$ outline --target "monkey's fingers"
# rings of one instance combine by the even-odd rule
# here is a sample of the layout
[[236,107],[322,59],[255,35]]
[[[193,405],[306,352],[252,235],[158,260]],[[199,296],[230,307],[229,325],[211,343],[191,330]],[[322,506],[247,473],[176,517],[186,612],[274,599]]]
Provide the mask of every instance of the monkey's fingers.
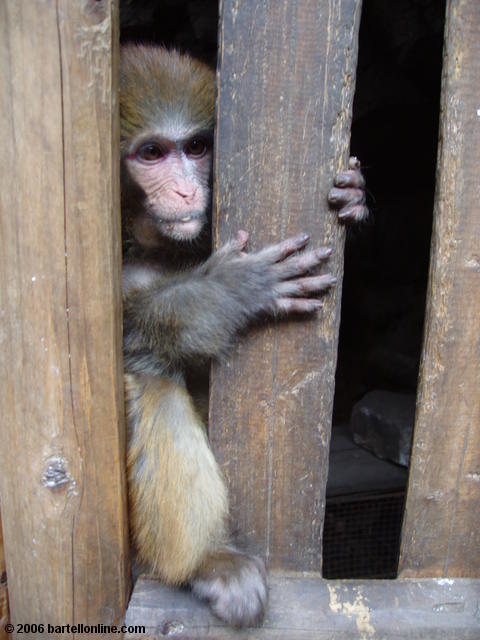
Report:
[[275,302],[275,309],[279,314],[302,313],[311,313],[322,308],[324,303],[321,300],[300,298],[278,298]]
[[338,210],[338,216],[340,220],[347,221],[360,221],[368,215],[368,210],[365,205],[365,192],[363,189],[334,187],[330,191],[328,195],[329,204]]
[[368,208],[362,204],[350,207],[346,207],[340,210],[338,214],[338,218],[343,221],[352,222],[359,222],[364,219],[368,216]]
[[255,256],[258,261],[268,264],[272,264],[283,261],[291,254],[304,248],[309,240],[309,235],[304,233],[294,236],[277,244],[267,246],[256,253]]
[[363,189],[351,188],[342,188],[334,187],[329,191],[328,200],[330,205],[336,208],[341,208],[347,205],[355,206],[354,205],[364,204],[365,198],[365,193]]
[[341,188],[357,188],[364,189],[365,185],[365,180],[360,170],[349,170],[338,173],[335,177],[334,180],[334,186]]
[[348,165],[348,170],[338,173],[334,180],[334,188],[331,189],[328,195],[328,200],[330,205],[338,210],[338,216],[340,220],[358,222],[368,216],[368,210],[365,204],[366,199],[365,192],[365,180],[360,169],[360,163],[358,159],[354,157],[350,157]]
[[318,266],[330,256],[333,251],[331,247],[322,247],[315,250],[303,252],[289,257],[282,262],[280,262],[272,267],[275,271],[281,280],[285,280],[299,276]]
[[305,296],[305,294],[324,291],[330,288],[336,284],[337,280],[332,274],[325,274],[325,275],[306,277],[286,281],[276,285],[275,290],[276,292],[281,298],[299,296]]

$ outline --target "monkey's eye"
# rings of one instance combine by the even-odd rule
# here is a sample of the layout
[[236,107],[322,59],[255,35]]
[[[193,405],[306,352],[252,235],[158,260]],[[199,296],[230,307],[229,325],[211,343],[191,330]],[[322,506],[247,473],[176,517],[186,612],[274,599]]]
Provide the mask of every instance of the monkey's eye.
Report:
[[159,160],[165,155],[165,151],[159,144],[155,143],[148,143],[143,145],[138,149],[137,153],[137,157],[142,160],[148,162],[154,162]]
[[192,138],[186,145],[184,149],[186,155],[196,157],[194,158],[199,158],[204,156],[208,148],[207,142],[202,138]]

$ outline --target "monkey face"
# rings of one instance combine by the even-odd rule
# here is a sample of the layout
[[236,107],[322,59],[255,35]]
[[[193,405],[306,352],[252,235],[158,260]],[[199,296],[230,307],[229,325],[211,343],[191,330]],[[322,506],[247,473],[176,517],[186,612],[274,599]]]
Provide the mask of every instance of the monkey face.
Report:
[[156,47],[130,45],[122,48],[120,82],[121,147],[122,155],[122,197],[129,230],[144,248],[160,247],[165,240],[190,241],[198,237],[206,223],[210,205],[212,150],[216,88],[215,73],[204,64],[179,53]]
[[133,151],[125,157],[125,164],[130,179],[143,191],[144,211],[135,218],[133,231],[137,239],[143,246],[153,247],[162,237],[180,241],[193,240],[198,236],[207,221],[207,213],[210,203],[210,191],[212,156],[211,134],[207,132],[196,132],[178,139],[157,135],[143,136],[133,147]]

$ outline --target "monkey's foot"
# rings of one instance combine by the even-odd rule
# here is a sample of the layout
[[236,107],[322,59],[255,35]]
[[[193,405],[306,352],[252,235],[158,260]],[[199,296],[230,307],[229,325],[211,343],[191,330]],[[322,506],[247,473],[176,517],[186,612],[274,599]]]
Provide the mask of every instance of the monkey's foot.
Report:
[[259,625],[263,620],[267,599],[267,583],[265,566],[259,558],[240,553],[233,550],[222,550],[209,555],[203,563],[196,576],[191,582],[193,593],[198,597],[208,602],[213,613],[223,621],[235,627],[246,627]]

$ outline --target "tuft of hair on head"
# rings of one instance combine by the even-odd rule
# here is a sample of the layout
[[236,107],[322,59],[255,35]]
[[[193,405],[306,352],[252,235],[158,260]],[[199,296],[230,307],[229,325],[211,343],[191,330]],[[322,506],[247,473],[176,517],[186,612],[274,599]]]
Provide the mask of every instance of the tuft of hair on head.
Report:
[[184,125],[199,130],[213,130],[215,117],[216,84],[214,71],[204,63],[189,56],[160,46],[127,44],[121,48],[120,67],[120,99],[121,143],[123,151],[130,140],[144,130],[155,130],[167,126],[172,121],[176,127]]

